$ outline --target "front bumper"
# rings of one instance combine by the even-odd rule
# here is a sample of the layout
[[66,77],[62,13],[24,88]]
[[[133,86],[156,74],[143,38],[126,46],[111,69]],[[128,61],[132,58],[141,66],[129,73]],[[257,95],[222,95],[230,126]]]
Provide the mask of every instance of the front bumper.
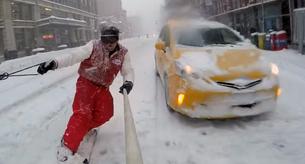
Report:
[[276,96],[273,90],[269,90],[267,91],[260,91],[244,93],[238,93],[218,95],[211,98],[207,101],[203,103],[197,102],[192,102],[192,108],[187,108],[182,106],[180,107],[174,108],[174,110],[190,117],[195,118],[207,118],[214,119],[229,118],[256,115],[268,112],[275,110],[276,106]]

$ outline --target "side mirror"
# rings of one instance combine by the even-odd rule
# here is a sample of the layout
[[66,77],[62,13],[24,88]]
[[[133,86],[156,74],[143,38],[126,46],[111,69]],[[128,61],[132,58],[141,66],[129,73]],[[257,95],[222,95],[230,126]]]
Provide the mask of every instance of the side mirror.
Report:
[[165,50],[165,43],[164,42],[159,40],[160,41],[157,41],[156,45],[155,43],[155,48],[158,50]]

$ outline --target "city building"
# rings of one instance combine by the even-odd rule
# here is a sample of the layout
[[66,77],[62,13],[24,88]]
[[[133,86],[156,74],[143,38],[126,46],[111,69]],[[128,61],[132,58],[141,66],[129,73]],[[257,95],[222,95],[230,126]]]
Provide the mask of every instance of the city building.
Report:
[[[294,9],[301,8],[305,7],[305,0],[165,0],[165,10],[174,11],[180,13],[182,7],[187,5],[192,7],[191,11],[199,11],[200,15],[206,19],[215,20],[223,23],[235,29],[240,32],[243,36],[249,37],[252,32],[267,32],[271,30],[285,30],[288,34],[289,38],[289,42],[291,43],[293,32],[294,21],[293,17],[294,13]],[[175,13],[170,15],[170,17],[178,15],[180,15]],[[185,15],[183,12],[181,15]]]
[[215,1],[209,0],[202,0],[201,7],[202,12],[204,16],[210,19],[218,21],[228,25],[235,29],[245,36],[249,37],[252,32],[267,32],[271,30],[285,30],[288,34],[290,43],[293,33],[293,9],[305,7],[305,0],[219,0]]
[[66,46],[71,47],[81,45],[87,41],[97,37],[98,31],[96,0],[0,0],[0,60],[9,59],[31,54],[33,49],[38,48],[43,48],[46,50],[51,50]]

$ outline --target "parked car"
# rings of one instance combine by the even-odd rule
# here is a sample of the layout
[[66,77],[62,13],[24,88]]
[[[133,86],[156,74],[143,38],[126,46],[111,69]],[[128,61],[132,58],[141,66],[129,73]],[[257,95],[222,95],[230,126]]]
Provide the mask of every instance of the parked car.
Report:
[[255,115],[271,111],[276,109],[276,102],[278,97],[281,93],[278,77],[279,70],[275,64],[267,62],[264,58],[262,51],[259,50],[247,40],[243,38],[240,34],[227,26],[217,22],[196,20],[178,20],[173,21],[169,21],[162,29],[158,40],[155,45],[155,58],[156,72],[160,77],[164,87],[166,102],[169,108],[173,110],[193,118],[208,118],[212,119],[221,118],[228,118]]
[[36,48],[32,49],[32,54],[43,53],[48,51],[43,47],[38,47],[40,48]]
[[57,47],[58,50],[62,50],[68,48],[68,45],[66,44],[62,44],[58,46]]

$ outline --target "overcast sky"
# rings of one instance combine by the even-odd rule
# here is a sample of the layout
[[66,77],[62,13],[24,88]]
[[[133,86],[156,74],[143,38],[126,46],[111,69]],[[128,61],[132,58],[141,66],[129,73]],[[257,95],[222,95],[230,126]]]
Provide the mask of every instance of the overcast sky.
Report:
[[163,0],[122,0],[123,10],[124,8],[127,12],[127,15],[130,16],[137,16],[141,17],[142,23],[145,28],[148,32],[156,30],[155,29],[156,25],[156,21],[160,20],[159,19],[160,9],[161,5],[163,5]]

